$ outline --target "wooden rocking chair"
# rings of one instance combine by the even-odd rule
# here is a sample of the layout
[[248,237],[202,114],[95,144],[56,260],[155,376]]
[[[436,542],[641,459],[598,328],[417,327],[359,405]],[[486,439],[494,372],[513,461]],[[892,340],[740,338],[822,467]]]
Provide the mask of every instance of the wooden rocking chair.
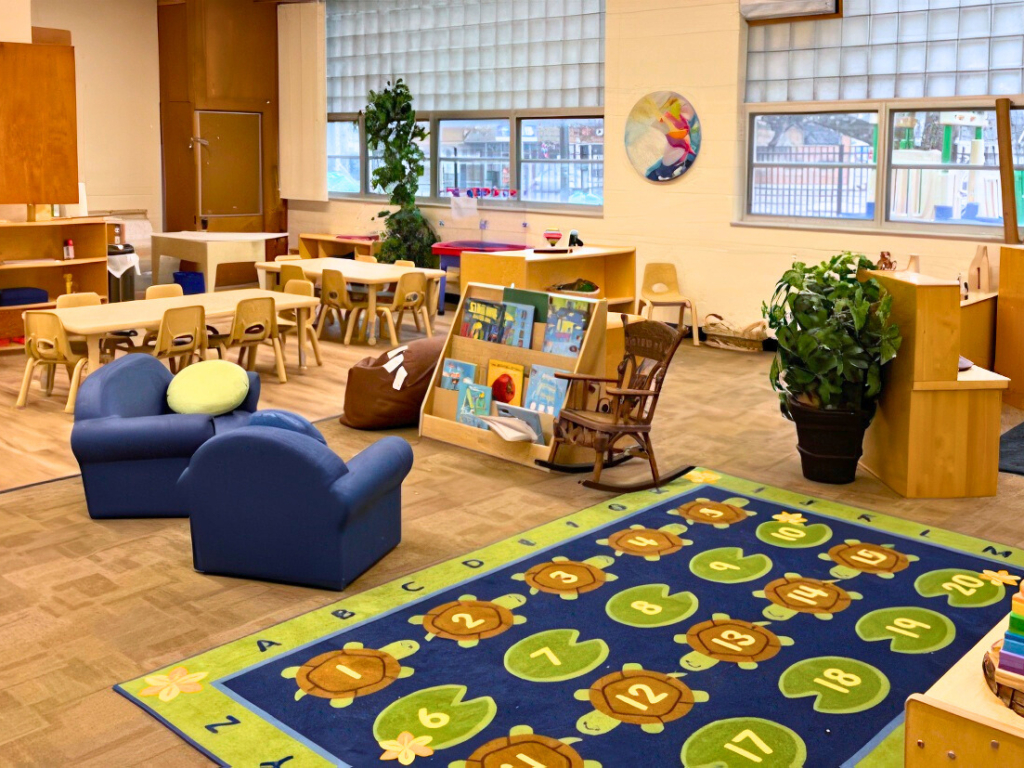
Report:
[[[556,377],[569,381],[566,402],[554,424],[554,440],[550,462],[538,461],[539,465],[556,471],[571,472],[593,471],[593,478],[582,483],[585,487],[612,492],[633,492],[657,487],[682,475],[694,467],[686,466],[665,474],[659,473],[650,434],[653,417],[667,370],[685,332],[676,331],[664,323],[648,320],[630,323],[624,314],[625,354],[619,366],[617,379],[580,374],[556,373]],[[616,466],[636,456],[648,459],[652,481],[628,485],[600,483],[603,468]],[[594,464],[559,464],[555,459],[562,444],[593,449],[595,453]],[[636,444],[620,448],[619,443],[626,438]],[[591,407],[592,394],[597,394],[596,400]]]

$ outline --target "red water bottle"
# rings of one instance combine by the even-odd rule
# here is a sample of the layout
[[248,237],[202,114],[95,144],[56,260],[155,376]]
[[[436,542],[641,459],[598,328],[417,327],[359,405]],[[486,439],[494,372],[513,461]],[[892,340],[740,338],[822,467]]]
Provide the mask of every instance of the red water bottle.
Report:
[[74,253],[74,245],[73,240],[69,239],[64,242],[64,260],[70,260],[75,258]]

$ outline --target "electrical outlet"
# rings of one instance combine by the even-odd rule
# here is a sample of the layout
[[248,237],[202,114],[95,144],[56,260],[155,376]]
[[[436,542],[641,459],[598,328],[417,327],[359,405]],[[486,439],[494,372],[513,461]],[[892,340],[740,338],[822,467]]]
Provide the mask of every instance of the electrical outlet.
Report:
[[488,227],[488,221],[484,219],[481,219],[479,223],[479,227],[481,231],[486,230]]

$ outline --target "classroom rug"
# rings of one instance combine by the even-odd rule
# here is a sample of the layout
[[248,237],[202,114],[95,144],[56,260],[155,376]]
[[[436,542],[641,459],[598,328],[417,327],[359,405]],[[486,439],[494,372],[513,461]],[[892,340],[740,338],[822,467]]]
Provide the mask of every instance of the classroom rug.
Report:
[[624,768],[635,765],[752,768],[902,765],[902,708],[908,694],[925,691],[1007,613],[1024,565],[1024,552],[890,516],[831,503],[698,468],[668,486],[613,499],[474,552],[343,600],[114,687],[220,764],[278,767],[411,765],[459,768]]
[[1024,475],[1024,424],[1019,424],[1001,435],[1000,444],[999,471],[1020,475]]

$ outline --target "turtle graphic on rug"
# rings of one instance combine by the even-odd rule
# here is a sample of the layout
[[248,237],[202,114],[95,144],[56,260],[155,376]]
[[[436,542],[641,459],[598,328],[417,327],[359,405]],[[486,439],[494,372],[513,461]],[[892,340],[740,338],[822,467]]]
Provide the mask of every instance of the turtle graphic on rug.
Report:
[[741,497],[731,497],[719,503],[706,498],[699,498],[668,512],[668,514],[678,516],[694,523],[710,525],[723,530],[731,525],[744,521],[758,513],[744,509],[751,500]]
[[859,600],[863,596],[859,593],[845,590],[831,582],[804,577],[797,573],[788,573],[783,577],[769,582],[764,589],[753,592],[755,597],[768,599],[772,604],[763,610],[763,615],[770,620],[783,621],[790,619],[798,613],[808,613],[822,620],[830,620],[833,616],[849,607],[852,600]]
[[689,671],[698,671],[710,668],[720,662],[731,662],[745,670],[756,669],[759,663],[770,659],[777,655],[783,646],[791,646],[795,643],[791,637],[777,635],[764,626],[770,622],[749,622],[731,618],[725,613],[714,613],[712,619],[694,625],[685,634],[675,635],[675,642],[689,645],[694,650],[680,658],[680,666]]
[[511,578],[518,581],[525,581],[531,589],[531,595],[540,592],[559,595],[563,600],[576,600],[580,595],[600,588],[605,582],[617,580],[617,575],[605,572],[606,568],[614,563],[614,559],[606,556],[591,557],[583,561],[572,561],[562,556],[556,556],[549,561],[537,564],[524,573],[516,573]]
[[589,688],[576,691],[575,698],[582,701],[589,701],[595,708],[577,720],[577,729],[584,734],[597,735],[609,732],[622,723],[639,725],[645,733],[656,734],[664,731],[664,724],[685,716],[697,702],[703,703],[709,700],[707,692],[693,690],[678,680],[682,673],[667,674],[645,669],[640,664],[625,663],[620,672],[613,672],[595,681]]
[[527,621],[526,617],[514,615],[512,611],[527,603],[524,595],[512,593],[487,601],[480,601],[473,595],[461,595],[458,600],[442,604],[432,609],[425,615],[412,616],[408,621],[413,624],[421,624],[427,632],[426,640],[439,637],[456,641],[459,646],[465,648],[475,647],[480,641],[500,635],[515,625],[521,625]]
[[638,524],[612,534],[606,538],[598,539],[597,544],[609,546],[615,551],[616,558],[624,554],[641,557],[648,561],[658,561],[663,556],[676,553],[686,546],[692,545],[693,541],[679,537],[687,530],[686,526],[679,524],[671,524],[654,529]]
[[847,539],[844,543],[833,546],[828,552],[819,554],[819,559],[834,561],[837,565],[830,570],[831,575],[838,579],[851,579],[863,573],[873,574],[884,579],[893,579],[895,573],[905,570],[910,563],[920,559],[915,555],[906,555],[896,550],[894,544],[879,545],[862,542],[856,539]]
[[573,737],[557,739],[537,734],[528,726],[514,726],[507,737],[501,737],[486,743],[473,752],[467,760],[451,762],[447,768],[494,768],[498,766],[522,765],[527,766],[558,766],[566,768],[603,768],[599,761],[583,759],[572,745],[583,740]]
[[397,679],[411,676],[414,672],[413,668],[401,665],[399,661],[419,651],[419,643],[408,640],[392,643],[378,650],[364,647],[358,642],[347,643],[342,650],[330,651],[314,657],[301,666],[286,667],[281,673],[282,677],[296,680],[299,689],[295,694],[296,702],[307,695],[329,699],[331,707],[342,708],[351,704],[355,698],[372,694],[384,689]]

